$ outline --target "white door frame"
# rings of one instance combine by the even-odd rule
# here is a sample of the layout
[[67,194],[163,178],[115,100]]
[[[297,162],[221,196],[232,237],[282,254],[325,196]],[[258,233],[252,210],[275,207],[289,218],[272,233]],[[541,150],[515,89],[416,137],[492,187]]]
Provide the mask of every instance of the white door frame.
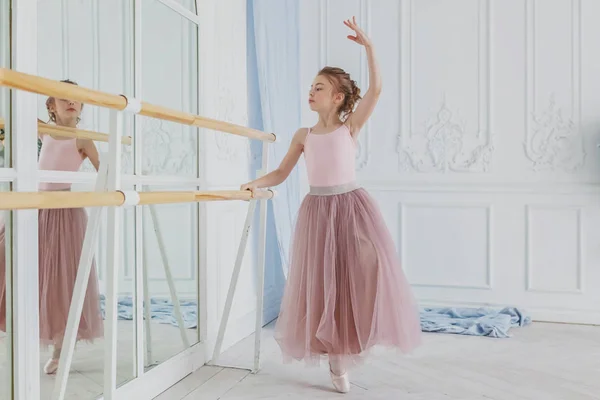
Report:
[[[12,317],[13,373],[13,399],[19,400],[40,399],[40,385],[39,302],[38,271],[36,267],[38,263],[38,210],[19,210],[13,212],[12,248],[13,254]],[[15,172],[13,191],[37,191],[37,99],[35,94],[14,89],[11,93],[11,110],[12,117],[11,136],[13,165]],[[11,2],[12,16],[11,68],[21,72],[33,74],[37,73],[37,0],[15,0]]]

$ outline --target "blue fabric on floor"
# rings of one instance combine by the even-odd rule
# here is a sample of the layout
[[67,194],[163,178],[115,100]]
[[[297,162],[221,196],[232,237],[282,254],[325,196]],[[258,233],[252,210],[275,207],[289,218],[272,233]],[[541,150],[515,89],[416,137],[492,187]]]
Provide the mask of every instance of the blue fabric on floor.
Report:
[[[174,313],[174,306],[170,300],[159,298],[151,298],[151,320],[163,324],[169,324],[174,326],[178,326],[177,320]],[[180,306],[185,328],[190,329],[197,327],[197,306],[195,301],[190,301],[180,300]],[[133,302],[132,297],[118,297],[118,320],[133,320]],[[100,298],[102,317],[105,318],[105,296],[101,294]]]
[[[514,327],[525,326],[531,324],[531,318],[515,307],[508,307],[500,310],[489,308],[423,308],[420,313],[421,323],[421,331],[426,332],[443,333],[478,336],[486,336],[496,338],[510,338],[509,330]],[[177,321],[174,314],[174,307],[170,300],[161,298],[151,298],[151,319],[155,322],[177,326]],[[195,301],[180,301],[184,324],[187,329],[197,328],[197,313]],[[119,297],[118,302],[118,320],[133,320],[133,303],[131,297]],[[104,319],[105,313],[105,297],[101,295],[101,310]]]
[[511,307],[507,307],[500,310],[489,308],[423,308],[421,311],[421,327],[423,332],[430,332],[492,337],[497,338],[507,338],[512,336],[507,332],[513,327],[525,326],[531,324],[531,318],[523,314],[521,310]]

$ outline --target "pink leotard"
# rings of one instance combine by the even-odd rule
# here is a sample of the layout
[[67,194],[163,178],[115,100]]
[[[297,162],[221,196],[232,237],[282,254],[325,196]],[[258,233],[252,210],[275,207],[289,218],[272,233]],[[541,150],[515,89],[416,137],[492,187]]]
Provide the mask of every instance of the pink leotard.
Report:
[[343,125],[331,132],[326,134],[312,134],[310,128],[305,140],[304,149],[304,153],[309,183],[311,187],[327,187],[348,185],[354,183],[356,178],[355,169],[355,158],[356,144],[347,126]]
[[[83,159],[77,147],[76,138],[63,140],[53,138],[49,135],[42,135],[42,146],[38,163],[38,169],[43,170],[78,171],[83,161]],[[57,183],[43,182],[39,184],[39,191],[61,190],[68,190],[72,187],[70,183]]]

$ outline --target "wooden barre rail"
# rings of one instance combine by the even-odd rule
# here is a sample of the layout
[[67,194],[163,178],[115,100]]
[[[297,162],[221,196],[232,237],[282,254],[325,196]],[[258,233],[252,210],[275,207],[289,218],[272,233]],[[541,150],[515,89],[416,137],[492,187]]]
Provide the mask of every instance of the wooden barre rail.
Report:
[[[62,137],[75,138],[88,139],[101,142],[108,142],[110,135],[104,133],[61,126],[51,125],[38,120],[38,132]],[[121,140],[121,144],[132,145],[132,138],[129,136],[124,136]],[[0,118],[0,129],[4,129],[5,125],[4,119]]]
[[[92,131],[60,126],[51,125],[42,122],[38,122],[38,132],[63,137],[87,139],[100,142],[109,142],[110,135],[108,134]],[[123,136],[121,139],[121,144],[130,145],[132,144],[132,140],[131,136]]]
[[[0,210],[47,209],[56,209],[90,207],[115,206],[124,205],[127,191],[95,192],[41,191],[43,192],[10,192],[0,193]],[[252,199],[251,191],[241,191],[184,191],[146,192],[137,192],[139,196],[139,202],[134,205],[189,203],[207,201],[241,200],[248,201]],[[274,192],[270,190],[255,191],[254,199],[258,200],[265,199],[270,199],[274,197]]]
[[[73,100],[92,105],[120,110],[124,110],[127,105],[127,100],[124,96],[106,93],[101,91],[95,90],[15,71],[10,69],[0,68],[0,85],[43,95]],[[229,133],[263,141],[273,142],[277,139],[275,135],[239,125],[207,118],[147,103],[141,101],[141,110],[138,114],[150,117]]]

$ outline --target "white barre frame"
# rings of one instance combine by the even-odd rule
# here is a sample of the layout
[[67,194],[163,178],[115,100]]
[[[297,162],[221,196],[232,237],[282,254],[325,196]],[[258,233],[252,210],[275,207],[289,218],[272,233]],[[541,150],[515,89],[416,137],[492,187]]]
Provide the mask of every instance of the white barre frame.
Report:
[[[255,210],[255,201],[251,201],[247,213],[243,232],[242,233],[234,267],[226,300],[212,357],[208,365],[219,366],[224,368],[247,369],[256,374],[260,368],[261,336],[263,324],[264,281],[265,267],[266,244],[267,200],[261,200],[259,217],[258,258],[257,264],[258,272],[257,283],[258,287],[257,294],[256,314],[254,335],[255,335],[254,357],[253,368],[248,368],[219,364],[218,360],[221,354],[222,346],[228,322],[239,277],[254,214]],[[263,142],[262,149],[262,156],[261,169],[257,173],[257,177],[264,176],[268,170],[269,150],[267,142]]]

